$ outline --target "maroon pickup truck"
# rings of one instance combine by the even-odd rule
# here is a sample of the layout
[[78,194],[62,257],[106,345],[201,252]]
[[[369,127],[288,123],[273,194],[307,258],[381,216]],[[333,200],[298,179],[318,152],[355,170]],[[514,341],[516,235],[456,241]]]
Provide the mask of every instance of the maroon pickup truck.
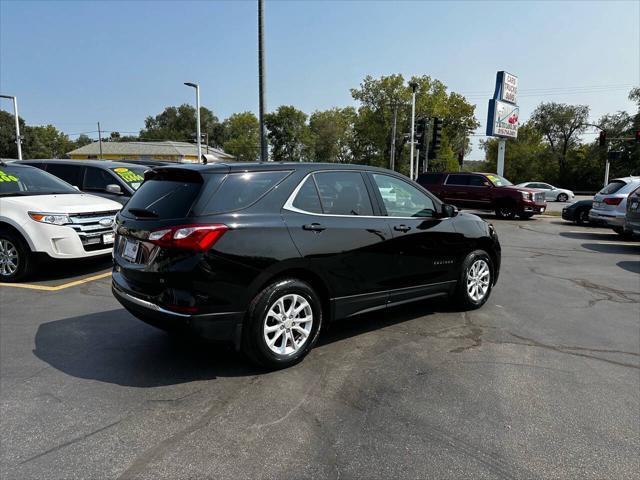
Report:
[[511,182],[496,174],[480,173],[425,173],[418,177],[417,182],[446,203],[454,205],[462,209],[473,209],[494,211],[498,217],[510,219],[517,215],[521,218],[529,218],[536,214],[543,213],[547,208],[544,192],[533,189],[514,186]]

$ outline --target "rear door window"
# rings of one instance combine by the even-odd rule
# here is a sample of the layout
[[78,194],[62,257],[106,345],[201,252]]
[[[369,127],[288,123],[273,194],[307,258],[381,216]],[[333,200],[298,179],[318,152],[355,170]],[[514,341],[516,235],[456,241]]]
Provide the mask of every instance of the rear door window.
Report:
[[83,165],[55,164],[48,164],[46,170],[47,172],[52,174],[59,178],[76,187],[80,188],[82,184],[82,179]]
[[440,183],[441,177],[442,179],[442,174],[440,173],[424,173],[426,174],[421,174],[418,178],[418,182],[422,185],[434,185]]
[[469,175],[461,174],[452,174],[447,177],[446,184],[448,185],[463,186],[467,186],[469,183]]
[[615,180],[610,182],[607,186],[602,189],[599,193],[604,195],[613,194],[617,192],[625,186],[627,184],[623,181],[619,180]]
[[326,214],[341,215],[373,215],[373,209],[364,180],[360,172],[321,172],[314,175],[319,192],[323,211]]
[[258,172],[241,172],[228,174],[218,189],[211,197],[204,208],[202,214],[215,214],[239,210],[247,207],[253,204],[265,195],[287,176],[289,175],[290,171],[260,171]]
[[323,213],[319,195],[313,177],[309,176],[299,190],[292,204],[293,207],[297,209],[312,213]]

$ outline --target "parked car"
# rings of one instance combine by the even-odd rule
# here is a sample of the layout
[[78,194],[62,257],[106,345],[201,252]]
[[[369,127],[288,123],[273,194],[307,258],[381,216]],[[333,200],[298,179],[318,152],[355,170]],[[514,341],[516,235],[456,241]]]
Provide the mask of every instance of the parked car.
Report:
[[83,258],[111,254],[114,239],[113,224],[115,215],[122,206],[118,203],[104,198],[82,193],[72,186],[54,176],[39,169],[16,162],[10,163],[0,162],[0,282],[16,281],[26,277],[32,272],[38,257],[61,259]]
[[543,191],[545,194],[545,200],[550,201],[566,202],[573,199],[575,195],[573,191],[566,189],[562,189],[554,186],[547,183],[539,182],[526,182],[515,185],[517,186],[534,189]]
[[562,209],[562,219],[569,221],[574,222],[579,225],[585,224],[589,222],[589,212],[592,208],[593,200],[580,200]]
[[618,178],[611,181],[599,192],[594,197],[593,205],[589,215],[590,222],[596,224],[612,228],[618,235],[625,235],[624,226],[625,222],[627,199],[628,195],[640,185],[640,176],[630,177]]
[[628,195],[624,229],[628,234],[635,235],[640,235],[640,186]]
[[136,166],[129,163],[100,160],[75,160],[53,159],[24,160],[21,163],[39,168],[52,174],[83,191],[125,204],[144,180],[144,172],[150,168],[149,166]]
[[499,218],[511,219],[517,215],[521,218],[529,218],[546,210],[546,203],[544,193],[528,188],[518,187],[499,175],[487,173],[425,173],[418,177],[417,182],[435,195],[444,202],[465,209],[473,209],[494,211]]
[[498,238],[493,226],[473,214],[459,213],[413,182],[392,171],[359,165],[271,162],[172,166],[157,168],[148,173],[145,182],[117,216],[112,291],[124,307],[141,320],[167,331],[189,329],[209,339],[231,342],[259,364],[272,368],[287,367],[302,359],[315,344],[322,326],[328,322],[409,302],[438,297],[451,297],[459,309],[480,308],[487,300],[498,277],[501,256]]

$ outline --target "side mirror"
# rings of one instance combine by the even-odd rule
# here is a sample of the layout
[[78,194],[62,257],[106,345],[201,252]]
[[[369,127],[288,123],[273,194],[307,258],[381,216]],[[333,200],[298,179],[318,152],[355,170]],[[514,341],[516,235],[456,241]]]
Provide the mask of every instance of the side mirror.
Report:
[[106,192],[109,193],[118,195],[122,195],[122,190],[120,186],[116,184],[110,184],[106,186]]
[[73,185],[73,189],[74,188],[79,191],[80,191],[79,187],[75,185]]
[[443,204],[442,207],[442,216],[446,218],[449,218],[457,216],[459,211],[455,206],[448,204]]

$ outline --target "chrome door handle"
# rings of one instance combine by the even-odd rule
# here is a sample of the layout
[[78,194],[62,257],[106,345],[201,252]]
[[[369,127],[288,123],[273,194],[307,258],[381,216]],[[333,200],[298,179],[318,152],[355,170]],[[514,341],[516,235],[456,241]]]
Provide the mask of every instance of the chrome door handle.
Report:
[[318,223],[313,223],[311,224],[306,224],[301,227],[305,230],[310,231],[320,232],[326,229],[326,227]]
[[394,230],[404,232],[411,230],[411,227],[403,224],[402,225],[398,225],[394,226]]

